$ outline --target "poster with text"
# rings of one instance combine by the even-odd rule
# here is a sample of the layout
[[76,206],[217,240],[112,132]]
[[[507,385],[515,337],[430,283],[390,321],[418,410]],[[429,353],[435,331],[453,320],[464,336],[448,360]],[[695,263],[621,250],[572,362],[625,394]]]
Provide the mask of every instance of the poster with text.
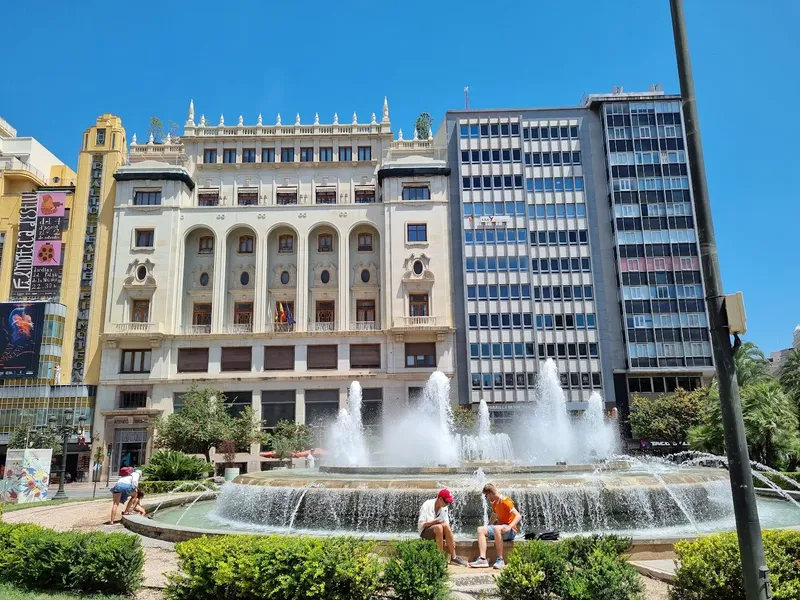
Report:
[[44,303],[9,302],[0,304],[0,379],[15,378],[28,378],[37,377],[44,318]]

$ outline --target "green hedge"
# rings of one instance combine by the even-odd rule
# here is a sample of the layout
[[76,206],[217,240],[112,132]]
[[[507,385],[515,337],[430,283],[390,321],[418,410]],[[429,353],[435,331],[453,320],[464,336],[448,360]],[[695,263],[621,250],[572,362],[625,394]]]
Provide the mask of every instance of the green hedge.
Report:
[[375,543],[347,537],[315,538],[283,537],[225,536],[209,538],[205,537],[181,543],[176,546],[183,573],[171,576],[165,597],[171,600],[260,600],[268,598],[272,600],[372,600],[382,589],[380,561],[374,553]]
[[138,537],[122,534],[56,532],[36,525],[0,523],[0,581],[25,588],[120,594],[132,593],[140,586],[143,572],[144,554]]
[[[144,479],[139,482],[138,489],[142,491],[146,494],[165,494],[170,492],[182,484],[201,484],[213,490],[217,491],[217,486],[211,481],[168,481],[148,480]],[[187,487],[180,491],[189,492],[199,492],[204,491],[199,486],[195,488],[192,486],[187,485]]]
[[385,566],[384,575],[384,580],[393,590],[396,598],[400,600],[444,600],[448,595],[447,580],[448,576],[447,567],[447,559],[433,541],[417,539],[399,542],[392,547],[389,559]]
[[[676,573],[676,580],[672,592],[672,600],[745,600],[737,536],[735,532],[730,532],[702,537],[694,541],[680,541],[674,546],[681,564]],[[767,564],[769,568],[774,600],[797,600],[800,596],[800,531],[767,530],[762,534]]]
[[623,560],[622,554],[630,545],[629,539],[612,536],[576,537],[553,543],[538,541],[516,543],[506,567],[497,579],[498,590],[503,600],[548,600],[557,598],[563,600],[640,600],[642,591],[642,585],[637,572]]

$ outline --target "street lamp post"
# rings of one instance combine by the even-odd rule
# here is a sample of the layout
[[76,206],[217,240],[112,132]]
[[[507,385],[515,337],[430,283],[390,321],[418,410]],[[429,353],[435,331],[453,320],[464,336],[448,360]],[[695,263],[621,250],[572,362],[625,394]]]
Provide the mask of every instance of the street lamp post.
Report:
[[74,410],[68,408],[63,411],[61,420],[55,415],[51,415],[48,420],[49,430],[62,440],[62,456],[59,479],[59,488],[53,499],[67,499],[64,489],[66,472],[67,448],[70,438],[74,435],[83,435],[84,425],[86,421],[86,417],[82,415],[78,418],[78,427],[73,426],[73,422]]
[[743,573],[744,590],[747,600],[768,600],[772,597],[768,569],[765,558],[743,420],[733,356],[735,350],[732,346],[710,206],[696,103],[695,93],[682,0],[670,0],[670,4],[688,150],[689,167],[693,185],[702,270],[705,277],[712,346],[715,359],[726,450],[731,484],[735,519]]

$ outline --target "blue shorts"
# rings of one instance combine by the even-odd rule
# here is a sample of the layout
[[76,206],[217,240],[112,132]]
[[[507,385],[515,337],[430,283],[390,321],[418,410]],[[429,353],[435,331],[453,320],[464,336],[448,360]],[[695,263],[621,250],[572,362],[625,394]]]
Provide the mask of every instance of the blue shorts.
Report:
[[[502,537],[503,541],[514,541],[516,534],[516,532],[513,528],[503,533]],[[493,542],[495,538],[494,526],[490,525],[488,528],[488,539]]]
[[111,490],[112,494],[121,494],[121,503],[127,502],[129,496],[133,494],[134,488],[127,484],[121,484],[117,483]]

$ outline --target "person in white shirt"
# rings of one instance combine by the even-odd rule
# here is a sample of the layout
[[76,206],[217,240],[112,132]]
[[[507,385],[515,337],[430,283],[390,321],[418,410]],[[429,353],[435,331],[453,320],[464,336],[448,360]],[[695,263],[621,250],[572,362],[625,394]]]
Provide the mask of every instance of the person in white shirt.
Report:
[[450,563],[454,565],[467,566],[466,561],[457,555],[454,538],[450,525],[448,506],[454,501],[449,489],[441,489],[438,493],[436,498],[425,501],[421,507],[418,520],[418,530],[421,538],[435,541],[440,551],[446,554],[444,546],[445,541],[451,558]]
[[111,489],[113,500],[109,524],[113,526],[118,507],[120,503],[125,504],[130,496],[134,495],[139,483],[142,471],[138,469],[134,471],[131,467],[123,467],[120,471],[120,476],[116,483]]
[[314,468],[315,466],[315,459],[312,453],[312,451],[309,451],[309,452],[305,459],[306,464],[306,468]]

